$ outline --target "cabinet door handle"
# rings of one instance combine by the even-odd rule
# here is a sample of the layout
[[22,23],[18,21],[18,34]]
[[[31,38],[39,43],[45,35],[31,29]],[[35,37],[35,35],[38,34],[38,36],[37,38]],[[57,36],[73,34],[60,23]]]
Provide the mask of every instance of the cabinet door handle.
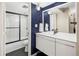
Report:
[[55,42],[61,44],[72,47],[76,47],[74,46],[63,43],[59,42]]
[[75,47],[70,45],[69,45],[65,44],[66,46]]

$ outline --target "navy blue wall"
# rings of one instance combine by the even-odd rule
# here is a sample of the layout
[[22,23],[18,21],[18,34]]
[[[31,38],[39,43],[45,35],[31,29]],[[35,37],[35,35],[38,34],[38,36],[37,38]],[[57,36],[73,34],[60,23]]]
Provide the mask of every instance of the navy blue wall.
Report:
[[[32,15],[31,22],[31,27],[32,25],[31,30],[31,39],[32,37],[31,41],[31,45],[32,49],[30,50],[32,50],[32,54],[36,52],[37,51],[36,46],[36,34],[35,33],[39,32],[39,23],[42,23],[42,11],[40,10],[41,11],[37,11],[36,6],[37,5],[31,4],[31,13],[32,11],[31,17]],[[38,27],[36,28],[35,29],[35,24],[38,24]]]

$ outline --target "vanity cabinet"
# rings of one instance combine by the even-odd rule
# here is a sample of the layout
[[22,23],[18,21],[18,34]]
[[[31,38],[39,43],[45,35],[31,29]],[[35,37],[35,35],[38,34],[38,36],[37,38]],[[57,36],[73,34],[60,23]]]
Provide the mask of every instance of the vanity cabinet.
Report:
[[76,35],[74,34],[65,33],[59,32],[55,34],[56,35],[50,34],[53,32],[50,33],[48,32],[45,33],[45,32],[41,33],[37,33],[36,36],[36,48],[42,52],[48,55],[49,56],[76,56],[76,41],[77,43],[76,39]]
[[36,48],[43,52],[44,53],[50,56],[55,56],[55,39],[51,38],[52,37],[48,37],[41,35],[37,35],[36,38]]
[[56,39],[56,56],[76,56],[76,44],[74,42],[70,42],[59,39]]

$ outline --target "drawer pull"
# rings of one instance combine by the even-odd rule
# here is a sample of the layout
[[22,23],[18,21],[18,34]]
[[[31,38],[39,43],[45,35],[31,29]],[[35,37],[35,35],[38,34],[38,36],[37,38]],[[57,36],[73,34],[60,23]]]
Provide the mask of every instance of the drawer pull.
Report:
[[72,47],[74,47],[76,46],[72,46],[64,43],[58,42],[55,43],[60,43],[60,44]]

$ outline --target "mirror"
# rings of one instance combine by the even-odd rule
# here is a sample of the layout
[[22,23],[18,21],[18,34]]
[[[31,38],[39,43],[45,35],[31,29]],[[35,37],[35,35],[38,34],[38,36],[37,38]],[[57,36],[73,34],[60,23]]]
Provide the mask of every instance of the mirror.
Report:
[[48,10],[43,11],[43,20],[44,26],[43,24],[44,28],[44,31],[51,31],[55,30],[59,32],[63,32],[72,33],[76,33],[76,26],[77,22],[76,18],[75,14],[76,16],[76,6],[75,8],[76,4],[73,2],[71,3],[66,3],[62,5],[48,9]]

